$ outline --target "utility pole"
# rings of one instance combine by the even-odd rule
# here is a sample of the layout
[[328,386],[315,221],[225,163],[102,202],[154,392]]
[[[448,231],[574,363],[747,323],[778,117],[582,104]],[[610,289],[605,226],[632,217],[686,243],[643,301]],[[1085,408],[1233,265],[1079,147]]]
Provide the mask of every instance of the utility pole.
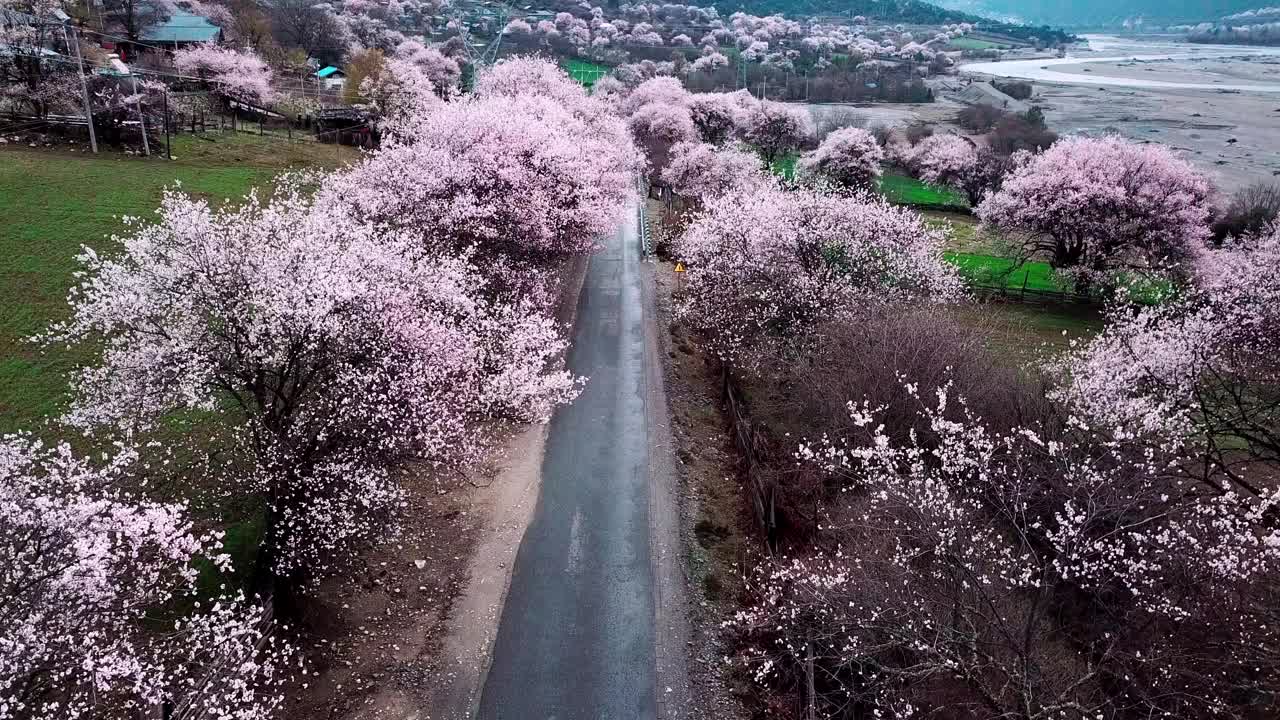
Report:
[[168,100],[168,91],[166,90],[163,97],[164,101],[164,112],[166,155],[167,159],[172,160],[170,130],[170,120]]
[[[142,109],[140,99],[136,102],[136,106],[139,116],[140,126],[141,130],[145,156],[149,157],[150,155],[149,141],[147,135],[147,129],[145,123],[145,115]],[[136,81],[135,83],[135,94],[136,92]]]
[[87,89],[87,85],[84,75],[84,68],[78,41],[78,37],[73,26],[68,36],[67,27],[64,23],[63,28],[64,39],[74,50],[79,69],[79,76],[88,129],[92,152],[96,154],[98,150],[89,95]]
[[145,156],[150,156],[150,151],[145,122],[145,116],[142,109],[140,96],[138,94],[136,75],[130,69],[130,74],[132,81],[134,97],[137,98],[135,104],[139,117],[140,124]]

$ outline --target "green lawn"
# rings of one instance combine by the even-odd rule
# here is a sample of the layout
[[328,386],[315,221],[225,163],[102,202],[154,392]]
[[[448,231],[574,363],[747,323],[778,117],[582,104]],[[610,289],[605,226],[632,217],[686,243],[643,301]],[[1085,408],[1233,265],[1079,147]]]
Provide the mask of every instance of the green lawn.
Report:
[[608,74],[612,71],[611,67],[574,58],[562,60],[561,65],[572,78],[590,89],[598,79]]
[[[125,230],[119,216],[153,217],[164,189],[179,181],[184,191],[218,202],[240,199],[253,186],[269,188],[276,173],[291,167],[326,167],[358,157],[355,148],[302,142],[286,143],[254,135],[229,133],[201,139],[185,135],[174,140],[172,161],[131,157],[105,151],[97,156],[60,150],[0,149],[0,322],[0,434],[24,429],[47,437],[67,437],[48,424],[66,404],[68,372],[87,358],[58,347],[45,351],[25,339],[67,315],[67,294],[78,266],[75,259],[82,245],[110,252],[115,246],[108,236]],[[225,523],[226,549],[235,560],[236,574],[227,578],[205,562],[200,564],[199,588],[202,596],[212,597],[221,583],[243,584],[253,563],[260,532],[260,509],[250,501],[226,505],[224,499],[212,498],[209,507]],[[197,422],[166,430],[187,435],[206,431]]]
[[968,202],[964,194],[950,188],[930,185],[921,181],[896,172],[886,172],[881,177],[878,184],[880,190],[890,202],[924,208],[938,209],[943,208],[968,208]]
[[1054,271],[1048,263],[1035,261],[1025,262],[1015,268],[1016,262],[1009,258],[972,253],[946,252],[944,257],[959,268],[962,275],[974,285],[985,287],[998,287],[1002,286],[1012,289],[1021,289],[1044,292],[1062,292],[1063,288],[1056,278]]
[[953,38],[949,43],[950,47],[961,50],[977,50],[998,49],[1007,47],[1007,45],[980,39],[967,37]]
[[64,402],[66,373],[82,358],[57,348],[46,352],[24,339],[67,315],[67,296],[77,265],[75,258],[83,244],[104,251],[115,247],[109,236],[124,229],[119,216],[152,217],[164,189],[178,180],[185,191],[216,201],[241,197],[252,186],[268,186],[276,173],[289,166],[327,164],[354,157],[353,149],[303,143],[285,144],[247,134],[224,135],[212,142],[184,136],[175,139],[173,150],[176,161],[130,157],[108,152],[95,156],[58,150],[0,149],[0,308],[0,434],[22,429],[38,431],[43,420],[57,413]]
[[796,166],[799,159],[799,153],[789,153],[780,157],[774,159],[770,164],[770,169],[774,174],[787,179],[794,179],[796,170]]

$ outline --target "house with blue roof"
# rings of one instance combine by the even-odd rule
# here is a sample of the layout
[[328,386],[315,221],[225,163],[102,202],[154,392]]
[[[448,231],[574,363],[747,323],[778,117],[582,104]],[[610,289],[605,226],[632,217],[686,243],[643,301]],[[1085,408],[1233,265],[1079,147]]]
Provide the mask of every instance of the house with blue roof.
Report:
[[192,45],[211,42],[216,43],[223,41],[223,30],[206,19],[179,6],[175,6],[170,11],[167,19],[147,29],[142,35],[141,42],[146,44],[162,46],[177,49]]
[[328,89],[334,90],[342,88],[345,82],[345,74],[341,69],[334,66],[327,66],[315,72],[315,76],[322,86]]

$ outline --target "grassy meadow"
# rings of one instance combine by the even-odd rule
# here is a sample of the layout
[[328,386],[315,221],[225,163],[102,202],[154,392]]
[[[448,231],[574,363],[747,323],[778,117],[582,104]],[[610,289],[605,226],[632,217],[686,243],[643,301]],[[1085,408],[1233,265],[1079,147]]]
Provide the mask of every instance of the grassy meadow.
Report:
[[999,49],[1007,47],[1009,45],[980,39],[968,37],[953,38],[949,43],[949,46],[954,49],[963,50],[980,50]]
[[967,209],[968,202],[964,194],[951,188],[932,185],[896,172],[890,171],[883,174],[877,183],[880,191],[891,203],[909,205],[922,209]]
[[67,315],[67,299],[81,246],[110,251],[114,245],[109,235],[123,231],[122,216],[152,217],[164,190],[180,182],[183,191],[218,202],[240,198],[252,187],[269,187],[275,174],[290,167],[333,165],[356,157],[355,149],[304,142],[287,143],[246,133],[200,137],[186,135],[173,138],[174,161],[127,156],[105,151],[97,156],[54,149],[0,148],[0,245],[0,327],[0,433],[23,429],[37,432],[45,419],[58,414],[66,398],[66,375],[81,358],[58,347],[46,351],[26,339]]

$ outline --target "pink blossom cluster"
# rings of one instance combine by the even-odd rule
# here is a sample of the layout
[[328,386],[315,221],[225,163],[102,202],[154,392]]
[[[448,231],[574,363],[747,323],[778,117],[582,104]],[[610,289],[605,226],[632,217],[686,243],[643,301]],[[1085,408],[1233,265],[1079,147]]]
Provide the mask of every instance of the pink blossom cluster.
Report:
[[250,103],[271,103],[278,95],[271,85],[273,74],[266,62],[252,50],[237,50],[208,43],[177,50],[173,56],[174,65],[179,72],[205,80],[220,92],[232,99]]
[[971,139],[952,134],[935,134],[912,146],[902,142],[891,143],[888,149],[890,156],[914,176],[931,184],[951,187],[965,193],[971,207],[976,207],[1002,183],[1005,175],[1029,162],[1033,155],[1021,149],[1008,158],[998,157],[991,149],[977,147]]
[[766,101],[751,104],[744,119],[745,130],[744,139],[758,149],[767,160],[771,161],[799,148],[815,134],[815,127],[811,115],[805,106]]
[[640,82],[614,103],[616,111],[627,117],[628,126],[637,143],[645,150],[654,171],[661,174],[673,146],[679,143],[722,143],[734,138],[750,143],[768,160],[800,147],[814,134],[814,125],[809,113],[802,107],[757,100],[745,91],[729,93],[689,93],[677,78],[658,76]]
[[690,108],[691,95],[676,78],[668,77],[654,77],[641,83],[620,100],[616,109],[627,117],[627,126],[637,145],[644,150],[651,166],[655,172],[660,172],[665,165],[672,147],[677,144],[696,142],[701,138]]
[[122,240],[123,255],[110,259],[85,251],[86,280],[75,296],[75,316],[54,330],[53,339],[78,342],[104,341],[103,363],[84,368],[75,382],[76,400],[65,421],[75,426],[146,430],[175,410],[193,409],[216,414],[233,430],[252,471],[224,478],[228,490],[274,497],[265,555],[282,578],[304,578],[333,566],[390,523],[401,497],[385,468],[385,460],[408,456],[439,462],[467,462],[483,448],[468,423],[497,416],[536,421],[576,392],[574,378],[549,368],[564,344],[552,319],[517,301],[495,301],[484,296],[488,283],[467,258],[427,253],[419,239],[391,233],[293,193],[219,212],[183,195],[167,195],[157,224],[143,226]]
[[971,171],[978,161],[978,150],[973,141],[955,134],[934,134],[922,140],[914,146],[900,144],[895,146],[895,159],[910,169],[917,177],[931,184],[948,185]]
[[1142,308],[1118,307],[1102,334],[1049,363],[1048,370],[1060,380],[1053,396],[1121,440],[1137,440],[1165,450],[1175,449],[1200,456],[1195,475],[1213,487],[1239,487],[1257,495],[1263,493],[1245,471],[1252,464],[1280,462],[1280,323],[1280,232],[1273,230],[1260,237],[1243,239],[1221,249],[1203,251],[1195,269],[1197,286],[1162,304]]
[[853,316],[864,307],[897,299],[924,298],[936,302],[952,302],[964,296],[962,284],[954,269],[941,258],[942,237],[914,213],[868,196],[836,197],[805,190],[787,191],[773,188],[748,187],[718,198],[706,198],[706,209],[696,216],[676,246],[677,254],[689,268],[684,295],[676,310],[678,317],[705,335],[709,348],[733,368],[755,372],[768,361],[785,357],[811,341],[811,329],[824,321]]
[[403,124],[392,143],[350,170],[332,177],[320,194],[323,201],[344,208],[361,222],[413,233],[424,246],[446,253],[471,252],[513,281],[523,267],[593,250],[599,236],[613,228],[640,163],[620,120],[549,61],[521,58],[503,61],[479,77],[472,97],[438,105]]
[[799,169],[803,175],[826,180],[840,187],[869,189],[882,172],[881,165],[884,159],[884,152],[874,136],[865,129],[850,127],[835,130],[824,139],[817,149],[804,155],[800,160]]
[[281,642],[259,653],[268,626],[260,622],[261,610],[240,598],[223,598],[209,608],[200,608],[159,635],[144,632],[139,625],[148,611],[192,595],[197,578],[193,560],[201,557],[225,569],[229,560],[221,551],[220,534],[196,535],[185,505],[152,502],[124,489],[140,466],[136,450],[121,448],[98,463],[77,455],[65,443],[50,448],[25,436],[7,436],[0,443],[0,553],[6,560],[0,567],[0,616],[0,715],[1,719],[99,717],[104,710],[119,714],[148,712],[166,699],[178,707],[200,707],[219,720],[264,720],[280,702],[278,662],[291,651]]
[[365,78],[360,85],[360,95],[372,110],[378,113],[380,130],[391,140],[413,132],[414,123],[431,112],[442,102],[434,82],[417,64],[393,58],[384,62],[378,72]]
[[[336,37],[332,38],[333,43],[344,46],[353,52],[369,49],[377,49],[390,52],[403,43],[412,39],[405,32],[422,32],[422,20],[439,13],[445,3],[438,0],[391,0],[383,2],[375,2],[371,0],[345,0],[332,9]],[[322,5],[321,9],[331,9]]]
[[764,190],[775,184],[774,176],[768,173],[757,155],[734,148],[718,147],[708,143],[685,142],[674,145],[669,162],[660,177],[679,195],[702,203],[732,193],[750,193]]
[[[926,42],[916,42],[906,29],[871,31],[864,17],[861,22],[801,22],[778,15],[759,16],[739,11],[723,19],[715,8],[673,4],[624,4],[615,9],[581,3],[563,3],[554,19],[514,18],[502,31],[516,43],[549,46],[559,52],[577,53],[612,63],[625,64],[629,48],[701,47],[705,56],[725,57],[719,50],[726,47],[737,48],[746,62],[760,63],[786,71],[794,71],[796,61],[804,56],[822,66],[829,65],[836,54],[848,54],[863,59],[875,56],[933,60],[938,50],[932,46],[967,32],[961,25],[943,27],[941,32]],[[714,59],[696,61],[690,64],[646,61],[658,67],[660,74],[707,73],[728,66]]]
[[722,68],[728,67],[729,63],[728,57],[718,51],[713,50],[699,57],[692,63],[690,67],[693,72],[703,72],[710,73]]
[[1112,136],[1100,138],[1072,137],[1061,140],[1007,175],[999,192],[989,196],[976,210],[984,223],[1012,236],[1027,237],[1027,251],[1049,257],[1053,266],[1083,282],[1106,281],[1113,272],[1131,267],[1151,271],[1173,266],[1190,259],[1207,238],[1212,188],[1206,178],[1172,151],[1160,145],[1135,143]]
[[394,60],[410,63],[418,69],[431,84],[436,93],[444,96],[456,90],[461,76],[461,68],[456,60],[443,54],[438,48],[427,46],[416,40],[407,40],[396,46],[393,56]]
[[754,104],[754,100],[747,91],[739,91],[732,93],[696,93],[687,100],[691,117],[703,141],[710,143],[723,143],[741,134],[745,119],[745,109]]

